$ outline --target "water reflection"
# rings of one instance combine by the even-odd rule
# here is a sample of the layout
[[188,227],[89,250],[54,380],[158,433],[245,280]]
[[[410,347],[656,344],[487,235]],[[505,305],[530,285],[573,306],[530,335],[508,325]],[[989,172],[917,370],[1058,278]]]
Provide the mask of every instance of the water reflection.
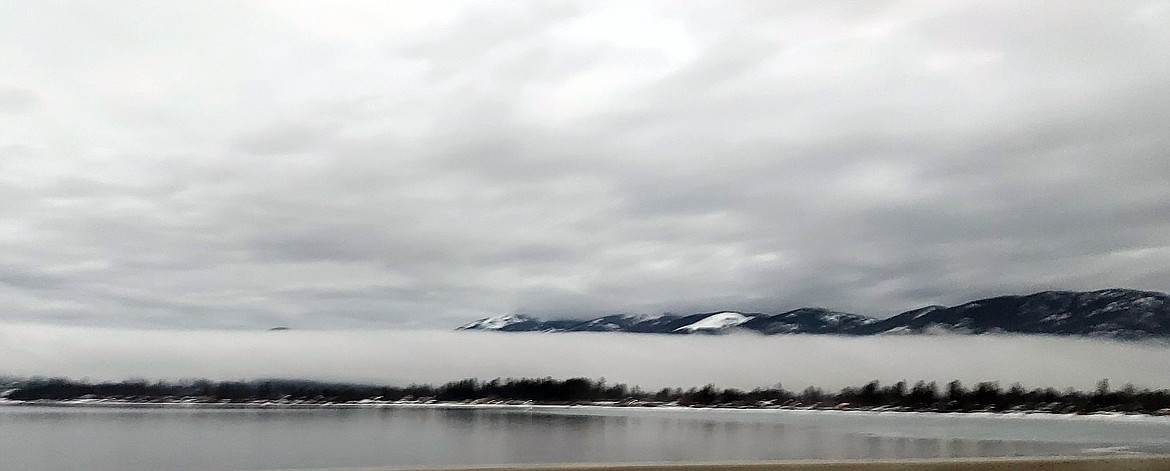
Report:
[[[1070,443],[1059,438],[1074,434],[1125,437],[1129,440],[1100,442],[1145,445],[1160,443],[1170,434],[1170,422],[1155,426],[1102,422],[1010,422],[908,415],[746,414],[694,410],[670,411],[571,409],[558,410],[432,409],[306,410],[173,410],[17,407],[0,407],[0,452],[5,470],[90,470],[153,469],[161,471],[335,467],[488,465],[515,463],[737,461],[800,459],[930,458],[945,457],[1047,455],[1078,453],[1096,442]],[[1026,426],[1031,440],[1010,439],[1016,427]]]

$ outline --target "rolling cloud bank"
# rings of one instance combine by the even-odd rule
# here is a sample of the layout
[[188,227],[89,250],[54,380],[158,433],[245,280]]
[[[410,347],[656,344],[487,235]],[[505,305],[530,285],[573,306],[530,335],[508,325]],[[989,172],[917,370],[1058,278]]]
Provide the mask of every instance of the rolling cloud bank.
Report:
[[1090,389],[1103,377],[1119,386],[1126,383],[1153,388],[1170,388],[1170,346],[1153,342],[1116,342],[1078,338],[1006,336],[881,336],[856,338],[800,335],[767,337],[750,334],[715,336],[662,336],[631,334],[565,333],[552,335],[535,333],[503,334],[437,331],[310,331],[244,332],[137,330],[0,324],[0,375],[59,376],[90,380],[211,378],[226,379],[294,378],[404,385],[414,382],[437,383],[469,377],[592,377],[649,387],[715,385],[748,388],[781,383],[790,390],[812,385],[836,389],[877,379],[887,383],[902,379],[947,381],[957,378],[970,385],[980,381],[1020,382],[1026,386]]

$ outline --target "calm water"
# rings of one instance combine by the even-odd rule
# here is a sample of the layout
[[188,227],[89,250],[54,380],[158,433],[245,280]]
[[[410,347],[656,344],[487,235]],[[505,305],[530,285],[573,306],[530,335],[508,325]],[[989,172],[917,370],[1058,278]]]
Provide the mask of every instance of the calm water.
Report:
[[1170,452],[1170,419],[1142,417],[1041,417],[835,412],[576,408],[539,408],[532,410],[398,408],[390,409],[300,410],[150,409],[0,406],[0,468],[7,471],[50,470],[122,471],[127,470],[221,470],[337,467],[482,465],[515,463],[729,461],[800,459],[902,458],[1084,454],[1115,452]]

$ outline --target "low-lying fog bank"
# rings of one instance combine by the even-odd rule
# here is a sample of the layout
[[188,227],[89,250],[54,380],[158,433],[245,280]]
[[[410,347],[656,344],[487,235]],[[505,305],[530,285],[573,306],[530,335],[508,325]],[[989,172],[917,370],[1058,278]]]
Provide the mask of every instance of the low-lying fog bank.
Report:
[[253,332],[132,330],[0,324],[0,376],[61,376],[94,380],[203,378],[227,380],[269,378],[289,378],[405,385],[414,382],[437,383],[469,377],[604,377],[611,383],[622,382],[650,388],[715,384],[726,387],[750,388],[781,383],[790,390],[812,385],[835,388],[878,380],[888,383],[902,379],[946,382],[956,378],[970,385],[980,381],[1019,382],[1027,386],[1090,389],[1103,377],[1116,387],[1132,382],[1137,387],[1170,388],[1170,348],[1166,343],[1109,341],[1075,338],[1001,336],[897,336],[869,337],[728,335],[724,336],[682,336],[588,333],[566,334],[514,334],[436,331],[299,331]]

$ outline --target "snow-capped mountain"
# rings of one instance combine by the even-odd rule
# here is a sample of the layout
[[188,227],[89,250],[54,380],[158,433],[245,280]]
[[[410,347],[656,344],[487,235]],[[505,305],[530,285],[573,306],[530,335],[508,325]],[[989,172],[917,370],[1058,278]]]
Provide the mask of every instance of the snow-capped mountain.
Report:
[[509,326],[524,323],[531,321],[536,321],[536,319],[522,315],[505,315],[486,318],[460,326],[457,330],[501,330]]
[[952,307],[932,306],[904,313],[858,329],[855,334],[867,334],[893,332],[922,333],[934,330],[971,334],[1002,332],[1029,334],[1074,335],[1133,339],[1151,337],[1170,337],[1170,296],[1164,293],[1119,289],[1109,289],[1089,292],[1050,291],[1021,296],[1004,296],[979,300]]
[[611,315],[588,320],[540,320],[531,316],[519,315],[487,318],[461,326],[457,330],[477,330],[519,332],[618,332],[686,334],[717,334],[735,330],[748,330],[767,334],[790,333],[836,333],[841,330],[877,322],[877,319],[818,308],[805,308],[778,314],[745,313],[736,311],[725,311],[682,316],[669,314],[658,316]]
[[578,324],[582,321],[570,321],[554,320],[548,321],[525,315],[505,315],[486,318],[458,327],[457,330],[514,331],[518,332],[527,331],[564,331],[566,327]]
[[821,308],[803,308],[774,315],[760,316],[744,323],[742,327],[765,334],[807,333],[824,334],[842,334],[850,332],[855,329],[878,322],[875,318],[861,315],[839,312]]
[[678,334],[718,334],[737,330],[752,331],[767,335],[782,334],[827,334],[846,335],[923,334],[941,332],[964,334],[1005,333],[1090,336],[1129,339],[1170,336],[1170,296],[1165,293],[1120,289],[1108,289],[1089,292],[1051,291],[1019,296],[1004,296],[979,300],[951,307],[927,306],[884,319],[817,308],[805,308],[774,314],[725,311],[680,316],[671,314],[659,316],[610,315],[588,320],[544,320],[524,315],[512,315],[487,318],[461,326],[459,330],[526,332],[616,332]]

